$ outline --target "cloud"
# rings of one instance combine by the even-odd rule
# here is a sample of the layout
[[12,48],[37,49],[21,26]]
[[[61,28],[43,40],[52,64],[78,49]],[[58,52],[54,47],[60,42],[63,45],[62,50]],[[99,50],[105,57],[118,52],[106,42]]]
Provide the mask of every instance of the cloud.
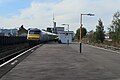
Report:
[[[79,21],[80,13],[95,13],[95,17],[91,17],[85,16],[83,18],[84,28],[85,26],[88,30],[92,29],[95,29],[96,24],[97,26],[97,21],[99,18],[103,18],[102,19],[104,22],[105,27],[109,27],[108,26],[110,23],[113,13],[117,11],[120,6],[119,5],[120,1],[115,2],[114,0],[99,0],[101,1],[93,0],[95,1],[89,0],[73,0],[75,1],[71,0],[63,0],[63,1],[56,5],[54,9],[56,11],[54,12],[58,12],[55,14],[59,14],[58,19],[57,17],[57,21],[70,23],[72,25],[71,27],[73,30],[78,28],[79,25]],[[76,25],[74,28],[75,23]],[[105,4],[106,3],[108,4]]]
[[85,27],[89,30],[95,29],[95,27],[97,24],[97,20],[101,17],[104,23],[106,29],[109,26],[112,19],[112,14],[119,10],[120,4],[119,6],[120,0],[115,0],[117,1],[111,0],[77,0],[62,0],[58,2],[51,1],[45,2],[39,2],[35,0],[34,0],[28,8],[22,9],[19,10],[20,15],[15,15],[10,18],[0,17],[0,22],[2,26],[6,26],[10,28],[13,27],[18,27],[23,24],[24,25],[28,28],[33,27],[37,27],[41,29],[46,27],[52,25],[52,18],[53,12],[55,15],[55,19],[57,22],[58,26],[61,26],[61,24],[66,23],[70,24],[70,29],[75,31],[79,26],[80,25],[79,21],[80,15],[80,13],[95,13],[95,16],[93,17],[85,16],[83,17],[83,21],[84,27]]
[[36,27],[41,28],[46,28],[47,25],[49,25],[51,20],[52,20],[51,16],[52,14],[52,10],[50,10],[49,6],[51,5],[52,7],[52,4],[49,4],[49,5],[46,3],[37,3],[33,2],[32,4],[31,2],[31,6],[27,8],[19,10],[20,11],[20,15],[15,15],[10,18],[6,18],[2,17],[1,16],[0,23],[4,23],[0,25],[11,27],[9,26],[13,27],[17,27],[23,25],[21,24],[25,25],[26,28]]

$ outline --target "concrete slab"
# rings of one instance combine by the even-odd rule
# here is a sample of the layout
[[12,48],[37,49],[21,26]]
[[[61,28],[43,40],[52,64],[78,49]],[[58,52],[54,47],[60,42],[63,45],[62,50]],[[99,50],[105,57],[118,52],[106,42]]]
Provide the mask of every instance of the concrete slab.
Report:
[[[13,69],[0,79],[3,80],[119,80],[120,77],[114,73],[112,72],[107,68],[103,65],[99,64],[101,63],[96,63],[94,60],[83,54],[80,54],[77,50],[77,44],[72,44],[68,46],[69,45],[63,44],[46,44],[42,46],[35,51],[19,64]],[[85,53],[89,54],[89,48],[88,51],[84,52]],[[87,48],[86,46],[85,48]]]

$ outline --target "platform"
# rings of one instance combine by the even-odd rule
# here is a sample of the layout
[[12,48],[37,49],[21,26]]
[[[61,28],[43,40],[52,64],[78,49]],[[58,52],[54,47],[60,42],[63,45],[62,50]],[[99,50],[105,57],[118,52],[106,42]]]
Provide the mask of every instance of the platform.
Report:
[[111,71],[107,68],[105,67],[108,67],[100,64],[101,63],[96,62],[90,58],[86,55],[83,54],[91,54],[91,49],[86,47],[84,44],[84,50],[82,54],[79,53],[79,49],[78,44],[70,44],[69,46],[65,44],[59,44],[55,43],[53,44],[46,44],[40,47],[31,54],[14,68],[0,79],[1,80],[115,80],[113,79],[117,80],[119,77],[119,75],[113,74],[115,73]]

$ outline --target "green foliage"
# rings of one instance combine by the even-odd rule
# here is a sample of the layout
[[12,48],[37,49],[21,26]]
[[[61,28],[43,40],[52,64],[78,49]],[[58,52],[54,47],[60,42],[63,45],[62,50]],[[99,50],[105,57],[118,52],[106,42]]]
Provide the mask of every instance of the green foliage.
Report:
[[94,36],[94,31],[92,30],[88,32],[87,37],[89,42],[91,43],[95,41]]
[[109,29],[109,33],[111,39],[112,38],[113,41],[119,42],[120,40],[120,12],[116,12],[113,16],[112,24]]
[[[76,30],[75,38],[76,37],[79,41],[80,35],[80,28]],[[87,32],[86,28],[83,27],[82,30],[82,39],[85,35],[86,37]]]
[[94,32],[94,36],[93,36],[96,42],[100,43],[104,43],[103,42],[105,38],[104,31],[103,21],[102,23],[101,19],[98,20],[98,25],[96,27],[96,31]]

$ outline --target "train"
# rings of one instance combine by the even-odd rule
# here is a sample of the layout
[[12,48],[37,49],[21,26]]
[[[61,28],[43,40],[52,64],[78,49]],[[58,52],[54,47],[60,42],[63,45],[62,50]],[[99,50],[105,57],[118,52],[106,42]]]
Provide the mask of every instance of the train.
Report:
[[50,41],[54,41],[55,40],[56,41],[58,37],[57,34],[52,33],[42,30],[35,28],[30,28],[32,29],[28,29],[27,39],[29,43],[29,45],[34,45],[47,42]]

